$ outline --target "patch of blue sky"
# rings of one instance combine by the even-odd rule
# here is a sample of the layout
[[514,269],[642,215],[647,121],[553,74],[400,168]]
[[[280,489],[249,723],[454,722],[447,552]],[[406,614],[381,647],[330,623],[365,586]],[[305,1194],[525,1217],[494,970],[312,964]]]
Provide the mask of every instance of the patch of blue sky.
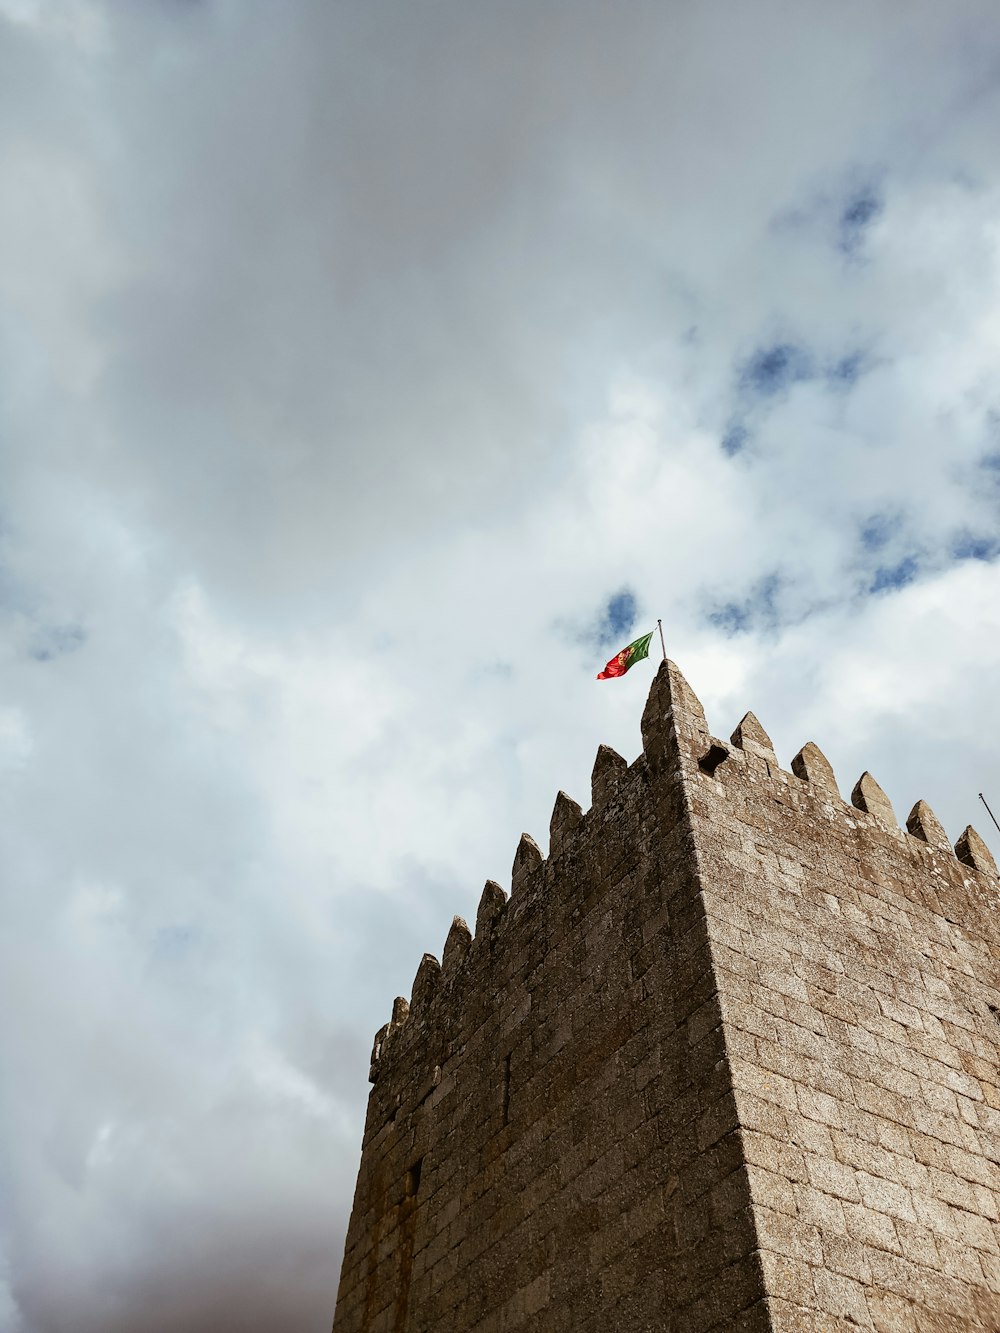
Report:
[[160,928],[155,932],[152,943],[153,954],[161,960],[177,960],[188,955],[197,940],[197,933],[193,926],[186,925],[173,925]]
[[979,534],[963,533],[956,538],[951,547],[951,554],[955,560],[969,560],[990,561],[996,558],[1000,551],[1000,537],[987,537]]
[[835,387],[851,388],[869,367],[869,359],[866,353],[862,351],[853,351],[835,361],[827,373],[827,377]]
[[709,613],[708,618],[711,624],[723,631],[728,637],[750,629],[751,619],[749,605],[730,602]]
[[857,189],[850,195],[839,216],[837,232],[838,238],[838,246],[842,252],[848,255],[855,255],[862,244],[868,229],[884,210],[884,199],[880,192],[874,185],[869,183]]
[[894,565],[888,566],[881,566],[876,570],[868,589],[869,593],[873,594],[900,589],[913,581],[918,573],[919,565],[917,558],[913,555],[908,555]]
[[820,237],[848,257],[857,257],[869,230],[886,208],[884,192],[879,180],[869,174],[865,179],[855,176],[853,184],[845,186],[842,182],[829,189],[817,191],[796,204],[780,210],[771,220],[771,226],[777,233],[795,233]]
[[86,634],[82,627],[78,625],[44,627],[36,633],[29,648],[29,656],[39,662],[46,662],[75,651],[86,642]]
[[884,548],[899,526],[899,519],[897,515],[885,513],[878,513],[868,518],[863,524],[860,531],[861,544],[865,550],[873,552]]
[[624,646],[624,638],[634,629],[638,610],[636,597],[631,590],[625,588],[612,595],[599,615],[596,633],[597,643],[601,646],[610,646],[623,641],[619,646]]
[[639,604],[634,592],[625,585],[600,604],[592,618],[585,622],[557,619],[552,626],[555,632],[584,647],[588,652],[599,651],[612,647],[618,651],[625,646],[635,637],[634,632],[639,612]]
[[813,378],[815,374],[812,357],[805,348],[789,342],[778,342],[758,349],[751,355],[741,368],[739,382],[740,389],[745,393],[762,398],[772,398],[790,389],[794,384]]
[[759,347],[737,367],[738,400],[735,413],[726,426],[720,440],[720,446],[726,457],[733,457],[746,449],[751,439],[751,428],[747,421],[761,415],[754,409],[778,400],[797,384],[824,379],[835,390],[850,391],[860,378],[871,369],[873,362],[866,349],[856,348],[834,358],[820,357],[805,345],[790,341],[776,341]]
[[755,584],[747,598],[742,601],[729,601],[710,610],[707,615],[708,622],[729,636],[754,630],[773,628],[778,622],[779,616],[777,599],[782,583],[781,576],[772,573]]
[[731,457],[743,451],[749,441],[749,431],[742,422],[734,421],[727,428],[720,442],[722,450],[727,456]]

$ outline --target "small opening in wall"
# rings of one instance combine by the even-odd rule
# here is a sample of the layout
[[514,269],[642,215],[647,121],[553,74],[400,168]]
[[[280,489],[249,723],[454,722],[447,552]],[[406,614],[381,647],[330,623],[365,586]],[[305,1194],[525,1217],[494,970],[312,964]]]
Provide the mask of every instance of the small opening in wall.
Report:
[[729,756],[729,750],[722,744],[713,741],[708,751],[699,759],[699,768],[708,775],[714,775],[716,770]]
[[991,1014],[996,1021],[1000,1024],[1000,1008],[989,1004],[987,1006]]
[[418,1192],[420,1184],[423,1158],[418,1158],[410,1167],[407,1171],[405,1181],[405,1198],[413,1198]]

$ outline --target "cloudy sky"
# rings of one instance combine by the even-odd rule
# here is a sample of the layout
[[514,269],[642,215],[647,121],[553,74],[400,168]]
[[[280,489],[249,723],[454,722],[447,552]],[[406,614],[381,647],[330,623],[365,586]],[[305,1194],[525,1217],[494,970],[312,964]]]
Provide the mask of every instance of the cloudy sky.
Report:
[[472,916],[485,877],[505,878],[522,828],[543,840],[558,787],[588,803],[590,764],[601,740],[633,759],[652,662],[611,684],[593,680],[606,658],[662,616],[669,645],[723,735],[753,707],[786,762],[810,738],[829,755],[845,792],[870,767],[902,816],[923,796],[955,839],[970,820],[1000,854],[978,791],[1000,803],[1000,23],[996,1],[502,0],[0,0],[0,789],[3,805],[0,953],[0,1333],[323,1333],[331,1317],[363,1123],[371,1036],[457,913]]

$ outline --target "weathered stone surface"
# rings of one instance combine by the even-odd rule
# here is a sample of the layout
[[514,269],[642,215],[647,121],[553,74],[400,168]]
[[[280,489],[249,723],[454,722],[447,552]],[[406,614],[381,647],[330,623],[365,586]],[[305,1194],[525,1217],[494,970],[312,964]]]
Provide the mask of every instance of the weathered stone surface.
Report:
[[731,737],[732,743],[742,749],[756,754],[777,768],[777,758],[770,738],[756,717],[752,712],[747,712],[738,724]]
[[598,750],[592,772],[592,806],[597,807],[603,806],[617,790],[620,781],[627,771],[628,765],[624,758],[611,747],[601,743]]
[[966,827],[955,846],[955,853],[960,861],[996,877],[997,869],[993,856],[972,825]]
[[708,749],[699,758],[699,767],[706,773],[710,775],[714,774],[719,765],[727,760],[730,755],[730,747],[716,737],[709,737]]
[[468,926],[464,919],[455,915],[443,949],[441,964],[443,973],[450,974],[460,966],[472,942],[472,936]]
[[373,1083],[377,1081],[379,1063],[385,1039],[388,1033],[390,1025],[386,1024],[379,1029],[374,1038],[369,1067],[369,1082]]
[[869,813],[888,828],[898,828],[898,823],[892,805],[881,787],[867,770],[859,779],[852,792],[851,801],[856,808]]
[[476,939],[481,938],[497,920],[504,909],[508,900],[507,895],[500,885],[492,880],[488,880],[484,887],[477,912],[476,923]]
[[840,795],[833,769],[826,757],[815,743],[807,742],[793,759],[791,765],[792,772],[801,779],[826,792],[839,800]]
[[950,844],[945,831],[930,806],[922,799],[916,802],[906,820],[907,830],[914,836],[937,847],[948,848]]
[[583,814],[581,806],[564,792],[560,790],[557,795],[550,820],[550,854],[556,854],[564,841],[581,821]]
[[437,959],[429,953],[424,953],[413,982],[410,1004],[410,1016],[420,1014],[429,1004],[438,987],[441,976],[441,966]]
[[[708,739],[709,731],[702,704],[674,662],[668,660],[661,664],[653,681],[641,719],[641,728],[644,756],[654,764],[662,758],[665,751],[673,752],[676,747],[676,738],[681,737],[689,745]],[[702,745],[701,753],[709,747]]]
[[928,807],[917,803],[905,838],[880,787],[865,774],[852,800],[871,820],[839,800],[831,770],[815,746],[802,747],[790,777],[773,764],[747,718],[730,755],[709,773],[700,764],[713,743],[699,702],[671,662],[659,668],[643,717],[643,754],[631,767],[609,761],[600,804],[585,818],[565,798],[545,871],[537,848],[524,851],[524,875],[509,905],[497,884],[485,888],[473,943],[449,932],[444,971],[426,957],[416,975],[411,1017],[401,1012],[377,1035],[364,1143],[335,1316],[334,1333],[804,1333],[835,1329],[995,1333],[1000,1323],[1000,891],[989,849],[968,829],[953,852],[937,837]]
[[512,894],[517,893],[525,887],[535,872],[542,864],[544,859],[541,851],[534,839],[528,833],[523,833],[516,851],[512,868]]

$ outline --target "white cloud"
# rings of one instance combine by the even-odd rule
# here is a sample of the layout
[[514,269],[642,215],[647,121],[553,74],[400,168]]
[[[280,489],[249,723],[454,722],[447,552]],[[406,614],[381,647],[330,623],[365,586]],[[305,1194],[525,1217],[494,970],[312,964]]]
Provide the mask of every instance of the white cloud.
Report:
[[0,771],[17,771],[24,768],[30,760],[33,747],[30,725],[24,711],[17,707],[8,706],[0,709]]
[[87,0],[0,0],[0,19],[16,25],[21,25],[47,37],[73,40],[86,47],[94,48],[103,29],[103,13],[100,5]]

